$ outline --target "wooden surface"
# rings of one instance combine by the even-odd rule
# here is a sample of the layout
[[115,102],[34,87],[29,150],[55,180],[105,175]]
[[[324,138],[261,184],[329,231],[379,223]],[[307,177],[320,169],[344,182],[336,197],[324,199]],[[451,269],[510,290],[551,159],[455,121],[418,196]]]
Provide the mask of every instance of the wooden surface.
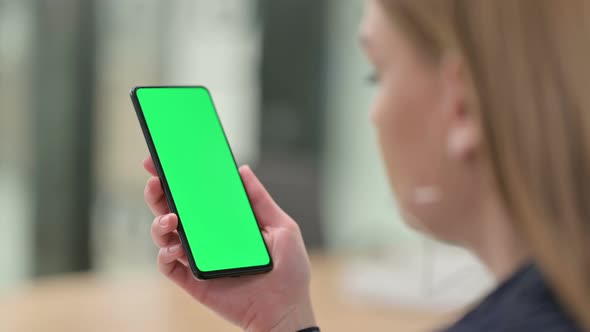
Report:
[[[68,332],[72,331],[98,332],[113,331],[130,332],[173,331],[177,332],[202,331],[239,331],[197,303],[163,278],[155,274],[138,274],[133,277],[102,277],[90,274],[66,276],[37,282],[0,295],[0,331],[22,332],[53,331]],[[336,260],[316,256],[312,261],[313,271],[312,292],[316,314],[323,331],[432,331],[448,322],[452,318],[448,315],[392,309],[353,302],[339,291],[338,273],[343,273],[341,264]]]

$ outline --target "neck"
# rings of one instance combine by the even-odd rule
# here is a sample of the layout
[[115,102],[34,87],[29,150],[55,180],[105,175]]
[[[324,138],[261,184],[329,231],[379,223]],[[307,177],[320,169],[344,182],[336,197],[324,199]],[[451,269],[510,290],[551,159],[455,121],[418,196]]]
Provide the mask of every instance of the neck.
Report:
[[465,246],[481,260],[495,276],[497,280],[503,281],[509,278],[530,259],[530,254],[524,242],[514,229],[506,212],[495,200],[491,200],[484,206],[482,219],[478,221],[479,225],[478,232],[471,241],[466,241]]

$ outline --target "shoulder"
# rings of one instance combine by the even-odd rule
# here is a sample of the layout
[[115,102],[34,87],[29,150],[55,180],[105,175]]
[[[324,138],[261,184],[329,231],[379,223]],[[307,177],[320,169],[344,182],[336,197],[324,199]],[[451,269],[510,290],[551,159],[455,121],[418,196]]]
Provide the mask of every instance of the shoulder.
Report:
[[583,332],[556,301],[552,300],[544,302],[523,302],[518,309],[513,312],[509,312],[511,308],[509,307],[503,310],[506,320],[504,324],[500,322],[497,326],[502,328],[497,331],[514,332],[520,331],[557,332]]
[[530,265],[517,272],[513,277],[501,285],[487,297],[473,310],[446,332],[461,332],[470,331],[493,332],[525,332],[529,331],[542,332],[578,332],[582,331],[569,316],[559,303],[550,289],[545,282],[539,270],[535,266]]

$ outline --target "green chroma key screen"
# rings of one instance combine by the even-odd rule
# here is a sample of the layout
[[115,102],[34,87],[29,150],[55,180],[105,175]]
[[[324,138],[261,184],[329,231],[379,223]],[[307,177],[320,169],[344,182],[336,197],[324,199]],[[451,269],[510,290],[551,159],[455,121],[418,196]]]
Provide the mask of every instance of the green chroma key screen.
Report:
[[203,272],[218,271],[232,269],[264,266],[270,264],[270,258],[243,185],[232,154],[208,90],[203,87],[146,87],[136,89],[136,95],[157,155],[197,268]]

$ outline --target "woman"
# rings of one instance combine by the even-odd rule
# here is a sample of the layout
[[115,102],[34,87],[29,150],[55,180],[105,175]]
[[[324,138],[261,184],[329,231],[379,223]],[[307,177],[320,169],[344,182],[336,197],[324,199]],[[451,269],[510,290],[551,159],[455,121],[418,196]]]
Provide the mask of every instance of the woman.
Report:
[[[553,0],[367,0],[361,31],[361,43],[376,72],[378,90],[371,114],[392,187],[410,226],[441,240],[463,246],[478,256],[498,279],[500,286],[472,311],[447,331],[590,331],[590,249],[586,238],[590,235],[590,95],[586,91],[590,76],[590,24],[590,5],[584,0],[557,1]],[[153,240],[161,248],[158,258],[159,270],[199,301],[233,323],[248,331],[297,331],[316,326],[309,294],[310,269],[304,246],[296,223],[278,207],[248,167],[241,167],[240,172],[275,262],[275,269],[269,274],[235,279],[200,282],[193,279],[176,233],[177,218],[169,212],[150,158],[144,165],[154,177],[148,180],[144,197],[156,216],[152,229]]]

